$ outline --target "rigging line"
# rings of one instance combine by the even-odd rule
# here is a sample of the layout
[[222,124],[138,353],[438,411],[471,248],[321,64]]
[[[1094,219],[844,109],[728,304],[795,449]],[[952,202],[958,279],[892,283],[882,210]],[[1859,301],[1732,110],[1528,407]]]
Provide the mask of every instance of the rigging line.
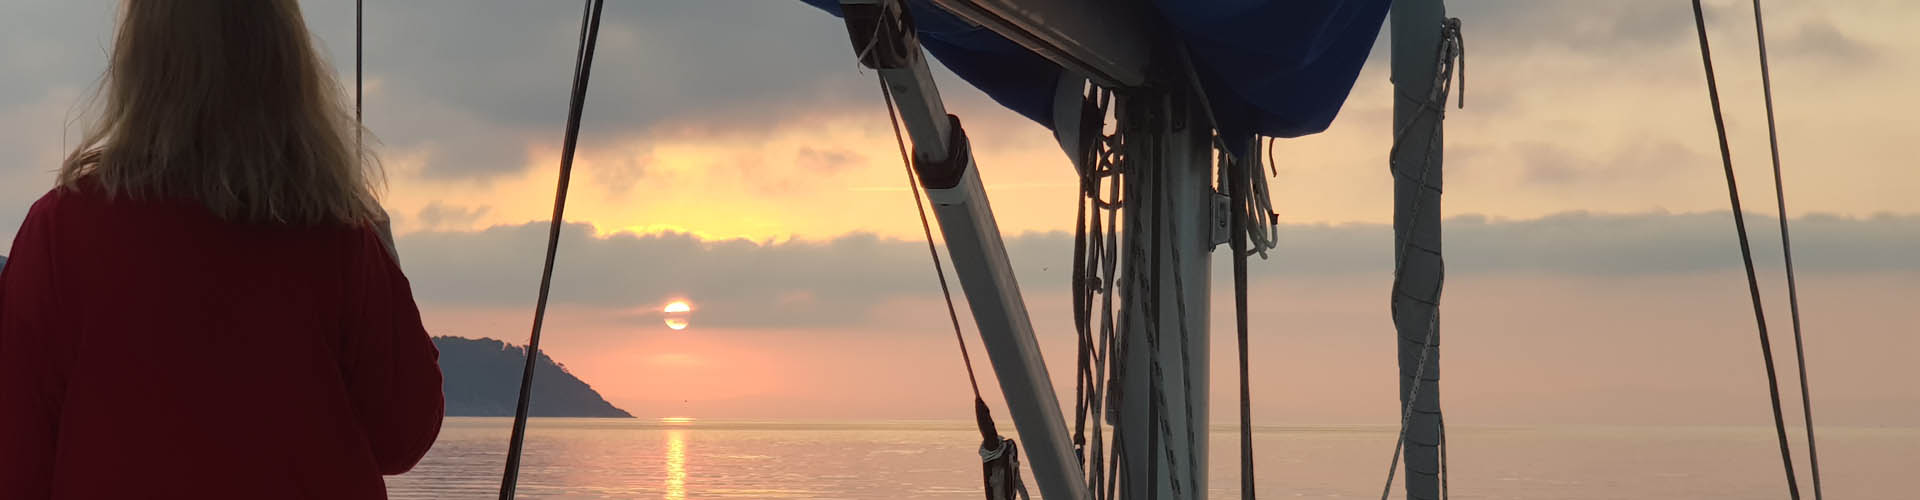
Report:
[[[1092,410],[1094,443],[1091,472],[1095,474],[1094,489],[1098,491],[1100,475],[1105,473],[1103,447],[1107,446],[1101,424],[1109,407],[1108,394],[1107,362],[1112,351],[1113,338],[1112,317],[1113,273],[1115,238],[1113,231],[1116,216],[1109,210],[1100,250],[1106,258],[1101,276],[1101,309],[1099,342],[1094,369],[1096,400]],[[1117,198],[1119,177],[1115,177],[1109,182],[1111,191]],[[1101,493],[1098,498],[1110,498],[1110,493]],[[1096,210],[1096,221],[1100,218]]]
[[[1136,211],[1148,209],[1150,221],[1142,221],[1142,217],[1128,216],[1128,249],[1131,261],[1147,260],[1147,265],[1133,266],[1127,281],[1128,299],[1134,307],[1142,309],[1141,333],[1147,343],[1145,356],[1148,361],[1148,413],[1141,432],[1147,433],[1145,454],[1147,491],[1158,492],[1160,456],[1165,456],[1170,489],[1176,499],[1182,497],[1178,475],[1172,469],[1177,463],[1172,448],[1161,443],[1171,443],[1171,429],[1165,418],[1164,372],[1160,358],[1160,320],[1162,303],[1153,284],[1160,274],[1162,253],[1157,250],[1160,246],[1162,231],[1150,231],[1148,249],[1142,249],[1141,224],[1164,225],[1160,210],[1164,204],[1155,202],[1150,205],[1136,205]],[[1163,182],[1155,176],[1141,172],[1144,182],[1129,182],[1126,200],[1150,200],[1149,194]],[[1141,140],[1137,146],[1127,142],[1128,147],[1138,147],[1145,157],[1144,165],[1160,165],[1162,143],[1156,140]],[[1148,114],[1156,120],[1163,120],[1160,116]],[[1124,352],[1128,344],[1123,341],[1121,345]],[[1131,333],[1123,329],[1123,338]],[[1152,126],[1161,126],[1157,121]]]
[[1086,274],[1087,230],[1087,172],[1095,167],[1086,163],[1084,153],[1079,160],[1082,171],[1080,188],[1074,200],[1077,210],[1071,273],[1073,318],[1076,334],[1076,354],[1074,431],[1072,439],[1078,459],[1084,467],[1087,458],[1084,453],[1086,416],[1089,407],[1088,394],[1089,385],[1087,375],[1090,370],[1089,350],[1092,346],[1088,326],[1090,311]]
[[1758,50],[1768,128],[1768,134],[1783,253],[1798,374],[1814,496],[1816,500],[1823,498],[1807,372],[1793,260],[1776,127],[1761,0],[1753,0]]
[[1796,500],[1800,498],[1796,474],[1794,473],[1775,367],[1753,258],[1738,192],[1729,143],[1715,76],[1701,0],[1693,0],[1692,4],[1697,33],[1726,180],[1733,218],[1743,261],[1768,383],[1769,393],[1778,442],[1790,496]]
[[[1230,214],[1230,247],[1233,253],[1234,293],[1238,347],[1239,372],[1241,477],[1242,499],[1255,500],[1254,463],[1251,424],[1249,367],[1248,254],[1247,249],[1249,236],[1245,233],[1249,220],[1249,173],[1259,176],[1257,164],[1251,170],[1246,162],[1234,162],[1229,164],[1231,183],[1229,187],[1230,204],[1233,208]],[[1257,162],[1258,154],[1253,155]]]
[[508,500],[514,497],[524,440],[536,363],[539,355],[539,341],[548,302],[572,168],[578,141],[581,120],[600,23],[605,0],[586,0],[574,73],[553,211],[550,221],[543,271],[521,379],[506,463],[499,494],[500,500]]
[[1440,459],[1439,463],[1440,471],[1441,496],[1440,500],[1449,500],[1448,473],[1447,475],[1448,463],[1446,459],[1447,446],[1444,419],[1444,414],[1436,415],[1437,425],[1441,431],[1439,435],[1438,448]]
[[[1166,226],[1156,225],[1155,230],[1167,230],[1172,241],[1167,247],[1170,251],[1173,270],[1174,291],[1179,335],[1179,351],[1181,358],[1181,376],[1183,387],[1183,402],[1185,413],[1185,429],[1188,457],[1187,464],[1190,475],[1198,465],[1197,447],[1194,429],[1197,425],[1193,413],[1192,365],[1189,353],[1190,338],[1187,320],[1183,282],[1184,268],[1181,263],[1179,247],[1182,243],[1178,229],[1179,224],[1170,221]],[[1170,208],[1173,204],[1171,192],[1171,172],[1163,161],[1158,161],[1154,164],[1159,167],[1162,185],[1158,186],[1162,203]],[[1158,160],[1166,159],[1163,154]],[[1156,215],[1163,213],[1156,210]]]
[[[1154,302],[1152,328],[1148,332],[1152,341],[1148,350],[1152,351],[1154,386],[1159,395],[1153,397],[1159,416],[1147,420],[1160,422],[1160,442],[1167,458],[1167,485],[1172,488],[1175,498],[1181,497],[1181,476],[1174,465],[1180,465],[1173,457],[1173,431],[1167,427],[1167,419],[1171,419],[1167,405],[1167,389],[1165,385],[1165,363],[1160,362],[1162,339],[1162,319],[1165,315],[1165,301],[1160,299],[1160,287],[1154,287],[1154,292],[1148,295]],[[1154,240],[1152,264],[1154,281],[1160,280],[1160,248],[1175,248],[1178,242],[1165,242],[1162,233],[1172,233],[1167,216],[1167,184],[1170,178],[1165,167],[1167,156],[1167,140],[1153,140],[1148,143],[1154,180],[1147,187],[1156,192],[1162,192],[1161,200],[1154,205]],[[1187,388],[1183,393],[1187,401],[1187,425],[1192,425],[1192,383],[1188,383],[1188,363],[1185,359],[1187,324],[1184,312],[1174,318],[1179,321],[1183,354],[1181,362],[1181,379]],[[1175,272],[1172,276],[1179,280],[1179,250],[1173,250]],[[1179,281],[1175,281],[1175,301],[1185,313],[1185,302],[1179,299]],[[1194,446],[1188,446],[1188,465],[1192,465],[1192,454]],[[1187,428],[1187,443],[1192,442],[1192,429]]]
[[[950,288],[944,275],[944,270],[933,237],[920,192],[921,187],[912,167],[911,160],[905,145],[905,140],[900,130],[899,120],[890,88],[886,84],[884,77],[876,73],[876,78],[879,82],[899,151],[909,182],[909,189],[913,194],[929,252],[943,295],[956,340],[960,348],[971,388],[976,401],[977,410],[984,409],[984,402],[978,387],[977,380],[951,295]],[[982,436],[991,440],[993,436]]]
[[[1117,202],[1106,207],[1108,214],[1101,249],[1103,253],[1101,315],[1101,349],[1096,368],[1099,372],[1096,390],[1101,396],[1101,407],[1096,410],[1097,421],[1105,421],[1106,410],[1118,406],[1117,398],[1110,398],[1111,384],[1119,379],[1120,365],[1124,363],[1125,355],[1116,344],[1118,335],[1114,316],[1113,297],[1118,289],[1117,265],[1120,245],[1118,236],[1120,207]],[[1100,473],[1106,475],[1105,488],[1098,497],[1105,499],[1112,498],[1117,475],[1119,446],[1117,421],[1115,421],[1115,438],[1109,449],[1114,452],[1106,456],[1106,466]],[[1108,151],[1102,154],[1102,163],[1112,172],[1108,185],[1108,200],[1121,200],[1122,186],[1126,179]],[[1104,141],[1103,148],[1117,149],[1118,140]],[[1104,110],[1111,92],[1103,92],[1101,106]],[[1100,426],[1095,425],[1095,435],[1100,436]],[[1105,443],[1096,437],[1096,446]],[[1111,359],[1112,365],[1106,364]]]

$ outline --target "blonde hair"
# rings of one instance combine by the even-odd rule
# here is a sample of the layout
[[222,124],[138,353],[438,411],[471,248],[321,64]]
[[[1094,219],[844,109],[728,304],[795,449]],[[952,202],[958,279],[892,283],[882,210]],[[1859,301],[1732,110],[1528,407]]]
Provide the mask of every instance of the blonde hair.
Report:
[[99,116],[61,166],[59,185],[72,189],[84,180],[100,185],[111,196],[194,199],[225,220],[295,224],[365,224],[385,219],[373,191],[379,175],[377,160],[361,146],[363,134],[327,64],[316,51],[296,0],[129,0],[123,3],[120,24],[109,64],[95,99],[105,98]]

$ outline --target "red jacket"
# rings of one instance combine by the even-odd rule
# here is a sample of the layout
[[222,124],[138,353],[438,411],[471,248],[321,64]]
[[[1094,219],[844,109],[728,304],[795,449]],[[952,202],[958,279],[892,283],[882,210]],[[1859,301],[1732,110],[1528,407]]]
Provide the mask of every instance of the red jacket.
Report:
[[225,223],[194,202],[110,200],[95,188],[52,191],[34,204],[17,235],[0,280],[0,499],[275,498],[350,499],[385,498],[382,475],[406,472],[425,454],[439,431],[444,403],[436,351],[422,325],[408,282],[372,229]]

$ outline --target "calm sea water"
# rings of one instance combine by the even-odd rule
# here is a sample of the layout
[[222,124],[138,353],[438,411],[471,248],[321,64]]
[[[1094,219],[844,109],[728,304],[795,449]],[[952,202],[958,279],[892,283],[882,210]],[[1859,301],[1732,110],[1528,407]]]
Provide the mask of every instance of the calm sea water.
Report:
[[[651,499],[762,498],[831,499],[981,498],[975,432],[967,422],[828,422],[535,419],[530,423],[519,489],[521,498],[646,498]],[[1771,428],[1661,427],[1548,427],[1464,428],[1449,427],[1452,496],[1462,499],[1721,499],[1784,498],[1784,483]],[[1379,498],[1395,435],[1389,426],[1256,427],[1258,490],[1266,498]],[[1833,428],[1819,434],[1825,493],[1835,499],[1920,499],[1912,470],[1920,464],[1920,428]],[[411,473],[387,479],[393,498],[494,498],[511,421],[503,418],[449,418],[434,449]],[[1217,427],[1212,442],[1211,499],[1238,498],[1237,430]],[[1804,443],[1795,442],[1799,466],[1805,483]]]

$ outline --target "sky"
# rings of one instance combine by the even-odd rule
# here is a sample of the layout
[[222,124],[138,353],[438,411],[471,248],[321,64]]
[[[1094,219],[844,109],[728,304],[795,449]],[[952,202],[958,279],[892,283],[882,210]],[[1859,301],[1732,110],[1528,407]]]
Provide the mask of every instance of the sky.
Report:
[[[617,405],[641,417],[780,418],[966,418],[967,387],[873,75],[857,66],[839,20],[793,0],[610,1],[594,68],[543,348]],[[1445,210],[1448,260],[1441,394],[1450,416],[1467,425],[1559,423],[1769,425],[1765,382],[1687,2],[1453,0],[1450,13],[1463,19],[1468,60],[1466,108],[1448,112]],[[524,342],[531,320],[561,140],[579,12],[577,2],[415,0],[366,2],[366,121],[379,140],[401,260],[434,333]],[[1773,3],[1767,12],[1782,156],[1815,407],[1823,425],[1907,425],[1920,420],[1920,387],[1904,382],[1920,319],[1909,300],[1920,295],[1920,174],[1906,149],[1919,132],[1907,90],[1920,75],[1920,42],[1906,32],[1920,5],[1891,0]],[[1279,142],[1274,194],[1281,248],[1252,266],[1253,418],[1272,423],[1393,423],[1397,417],[1394,339],[1386,298],[1391,281],[1390,96],[1384,38],[1327,132]],[[0,229],[8,242],[28,206],[45,191],[78,126],[110,41],[113,1],[12,0],[0,28]],[[1067,290],[1073,216],[1073,170],[1048,133],[936,68],[949,110],[963,117],[1057,389],[1070,395],[1073,347]],[[1707,2],[1733,148],[1785,388],[1796,387],[1752,24],[1746,2]],[[352,3],[306,0],[306,16],[346,83],[352,82]],[[1233,360],[1227,259],[1214,259],[1213,359]],[[1231,363],[1213,372],[1213,411],[1227,416],[1234,406]],[[675,299],[694,304],[688,330],[670,331],[655,311]]]

